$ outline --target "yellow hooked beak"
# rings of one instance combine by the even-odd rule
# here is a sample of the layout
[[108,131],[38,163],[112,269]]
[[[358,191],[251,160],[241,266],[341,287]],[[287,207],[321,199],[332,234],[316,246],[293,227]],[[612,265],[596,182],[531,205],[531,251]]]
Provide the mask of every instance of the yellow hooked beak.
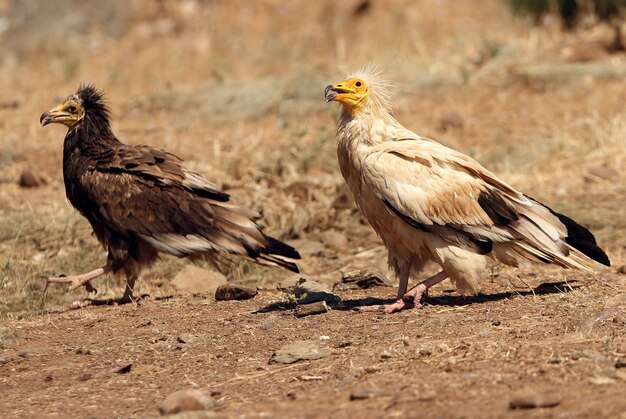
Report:
[[73,126],[77,121],[77,117],[75,113],[74,114],[70,112],[65,104],[62,104],[48,111],[43,113],[40,118],[40,123],[44,126],[53,123],[60,123],[65,125],[69,127]]
[[325,91],[325,97],[328,102],[333,101],[337,101],[353,116],[357,115],[364,107],[369,95],[369,89],[363,80],[353,77],[340,82],[326,86]]
[[344,97],[339,95],[355,94],[357,92],[349,87],[345,82],[335,83],[336,84],[327,85],[325,89],[325,97],[328,102],[333,101],[337,101],[341,103],[343,98]]

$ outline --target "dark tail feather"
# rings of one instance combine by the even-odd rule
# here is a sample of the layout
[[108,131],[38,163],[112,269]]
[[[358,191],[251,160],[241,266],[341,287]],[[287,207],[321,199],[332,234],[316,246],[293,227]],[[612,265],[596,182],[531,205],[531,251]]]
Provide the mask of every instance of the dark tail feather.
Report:
[[606,266],[610,266],[610,260],[603,250],[597,245],[595,238],[591,232],[568,217],[551,210],[551,212],[566,226],[568,235],[565,239],[566,243],[578,250],[590,258]]
[[298,266],[295,263],[284,260],[278,257],[274,257],[270,255],[261,254],[258,258],[264,261],[270,262],[271,264],[276,265],[289,270],[296,273],[300,273]]
[[295,248],[287,244],[269,236],[264,236],[268,244],[261,252],[265,254],[271,255],[275,255],[285,257],[292,259],[301,259],[300,255]]
[[299,270],[296,264],[290,261],[285,260],[282,258],[295,259],[300,259],[301,257],[297,250],[283,242],[269,236],[264,236],[267,242],[267,247],[257,250],[256,255],[251,255],[252,257],[267,261],[294,272],[299,273]]

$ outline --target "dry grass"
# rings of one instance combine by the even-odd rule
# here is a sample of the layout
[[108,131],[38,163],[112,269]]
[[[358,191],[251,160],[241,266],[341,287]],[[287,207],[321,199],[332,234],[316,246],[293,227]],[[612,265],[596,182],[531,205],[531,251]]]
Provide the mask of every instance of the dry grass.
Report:
[[[594,62],[625,66],[625,56],[603,53],[604,32],[600,29],[564,34],[552,27],[535,28],[511,17],[501,2],[423,2],[397,1],[373,4],[365,13],[355,14],[357,2],[247,2],[242,8],[226,2],[136,2],[116,21],[120,29],[109,34],[98,21],[72,30],[63,15],[44,21],[35,9],[26,24],[1,2],[15,26],[0,35],[0,45],[7,52],[0,61],[0,90],[12,94],[0,100],[0,163],[3,172],[0,187],[0,316],[18,316],[41,308],[41,291],[33,280],[40,275],[86,271],[103,262],[106,256],[91,234],[87,223],[65,203],[60,158],[62,128],[39,128],[38,115],[87,79],[106,90],[113,110],[115,131],[123,141],[164,147],[186,159],[189,165],[224,186],[238,202],[261,210],[267,231],[284,239],[318,241],[321,233],[332,228],[349,236],[349,248],[336,252],[335,258],[310,257],[302,263],[307,274],[322,275],[353,263],[357,254],[380,245],[355,212],[331,206],[343,182],[336,166],[334,139],[336,110],[322,100],[323,84],[341,77],[342,72],[368,63],[381,64],[396,83],[397,117],[411,129],[469,153],[516,187],[591,226],[617,265],[624,263],[626,158],[626,123],[624,82],[606,75],[538,84],[520,75],[520,69],[533,64],[568,63],[591,55]],[[167,283],[184,262],[166,257],[141,287],[153,294],[172,292]],[[287,275],[235,262],[225,268],[233,280],[274,284]],[[34,190],[20,189],[15,183],[24,167],[34,167],[50,180],[48,185]],[[451,111],[460,112],[465,127],[442,132],[439,128],[441,115]],[[47,308],[71,300],[57,287],[48,291]],[[103,279],[98,287],[105,295],[119,293],[119,282]],[[50,35],[28,29],[34,22],[50,26]],[[608,179],[592,174],[599,167],[614,169]],[[112,1],[108,6],[115,17],[121,5]],[[384,260],[384,252],[376,253],[375,264]],[[78,2],[66,0],[64,4],[77,8]],[[92,4],[76,10],[87,12]]]

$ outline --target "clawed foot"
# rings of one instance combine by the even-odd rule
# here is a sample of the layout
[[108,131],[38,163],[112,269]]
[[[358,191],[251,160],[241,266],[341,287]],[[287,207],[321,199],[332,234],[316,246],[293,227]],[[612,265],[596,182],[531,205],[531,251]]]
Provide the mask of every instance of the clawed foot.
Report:
[[69,292],[84,286],[88,292],[98,292],[89,282],[95,278],[110,272],[111,268],[107,265],[107,266],[100,268],[94,270],[83,274],[77,275],[56,277],[50,278],[46,278],[46,288],[51,283],[71,283],[67,290]]
[[97,293],[97,290],[92,286],[90,282],[91,278],[85,275],[77,275],[73,276],[49,277],[46,278],[46,287],[51,283],[71,283],[67,290],[69,292],[77,289],[84,286],[88,292]]
[[404,299],[400,299],[391,304],[379,305],[362,306],[357,309],[361,312],[382,312],[390,314],[405,309],[410,309],[415,307],[413,301],[405,301]]
[[421,305],[421,303],[428,298],[428,289],[422,284],[420,284],[410,290],[392,304],[378,305],[364,306],[357,308],[361,312],[383,312],[388,314],[400,311],[406,309],[411,309]]

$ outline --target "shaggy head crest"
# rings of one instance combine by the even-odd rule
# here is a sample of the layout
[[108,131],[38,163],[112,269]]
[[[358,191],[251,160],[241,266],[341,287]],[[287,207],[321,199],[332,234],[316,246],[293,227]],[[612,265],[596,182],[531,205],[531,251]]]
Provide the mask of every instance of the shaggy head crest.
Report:
[[106,118],[107,120],[110,116],[110,112],[102,91],[98,90],[93,84],[81,84],[74,96],[78,98],[82,103],[82,105],[86,112]]
[[347,113],[351,116],[356,116],[365,110],[376,111],[381,111],[391,113],[391,96],[390,92],[391,84],[382,72],[382,71],[373,67],[367,67],[350,74],[341,82],[330,85],[325,88],[325,93],[327,101],[336,101],[342,104]]
[[108,107],[103,98],[103,93],[90,84],[82,84],[77,91],[77,92],[67,97],[61,104],[45,113],[39,118],[43,126],[52,123],[57,123],[65,125],[71,130],[80,126],[88,125],[100,132],[108,132],[110,113]]
[[346,76],[346,78],[361,78],[370,89],[370,95],[367,101],[379,109],[391,111],[392,109],[392,91],[393,85],[380,67],[369,66],[360,69]]

